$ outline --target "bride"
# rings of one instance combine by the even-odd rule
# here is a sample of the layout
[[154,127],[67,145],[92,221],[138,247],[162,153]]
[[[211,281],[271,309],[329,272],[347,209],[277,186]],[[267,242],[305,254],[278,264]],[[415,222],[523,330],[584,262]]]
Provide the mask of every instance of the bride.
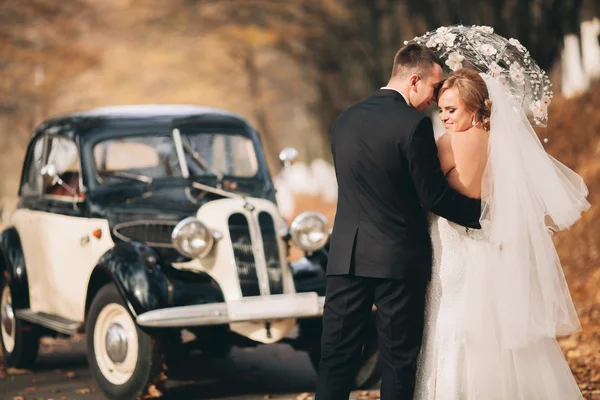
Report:
[[433,216],[431,231],[434,248],[433,276],[428,290],[424,339],[419,359],[415,400],[483,399],[488,400],[575,400],[583,397],[556,340],[557,336],[573,333],[581,329],[551,236],[553,231],[569,228],[590,205],[586,200],[587,189],[579,176],[546,153],[522,108],[511,100],[512,96],[505,81],[491,75],[460,67],[447,78],[440,89],[438,104],[445,131],[437,141],[441,165],[451,186],[468,196],[484,199],[488,208],[481,222],[482,230],[469,230],[438,216]]

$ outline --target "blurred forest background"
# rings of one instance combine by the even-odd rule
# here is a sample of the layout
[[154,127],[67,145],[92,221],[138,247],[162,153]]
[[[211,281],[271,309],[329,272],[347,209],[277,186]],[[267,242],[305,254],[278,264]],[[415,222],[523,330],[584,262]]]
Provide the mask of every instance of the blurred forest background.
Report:
[[[278,152],[287,145],[299,149],[301,162],[330,161],[329,137],[332,121],[349,105],[362,99],[387,82],[394,54],[404,41],[442,25],[461,23],[493,26],[497,34],[518,38],[541,66],[549,72],[556,94],[550,109],[548,152],[583,176],[589,188],[592,208],[572,230],[554,236],[585,331],[562,340],[563,348],[584,392],[600,396],[600,223],[598,210],[600,170],[600,50],[600,5],[597,0],[235,0],[66,0],[0,0],[0,174],[0,199],[9,210],[14,205],[25,148],[33,128],[49,116],[106,105],[146,103],[183,103],[209,105],[230,109],[248,118],[260,131],[272,174],[279,173]],[[308,188],[295,190],[293,213],[315,207],[334,219],[335,201]]]

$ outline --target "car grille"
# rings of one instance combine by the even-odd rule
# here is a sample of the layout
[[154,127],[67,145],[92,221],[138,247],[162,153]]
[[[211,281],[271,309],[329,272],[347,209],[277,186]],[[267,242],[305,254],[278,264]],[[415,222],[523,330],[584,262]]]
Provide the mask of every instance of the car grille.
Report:
[[158,247],[173,248],[171,240],[171,234],[177,222],[175,221],[131,221],[118,224],[113,228],[113,232],[116,237],[125,241],[132,241],[144,243],[150,246]]
[[235,213],[229,217],[229,229],[237,270],[242,296],[256,296],[260,295],[260,288],[257,273],[248,220],[243,214]]
[[[267,211],[258,213],[258,220],[253,222],[253,226],[257,226],[256,235],[260,235],[260,242],[262,242],[262,254],[254,254],[258,249],[252,245],[251,226],[247,217],[241,213],[232,214],[229,219],[229,228],[241,290],[243,296],[254,296],[266,294],[266,281],[261,294],[260,280],[261,270],[268,281],[268,289],[270,294],[283,294],[283,278],[278,238],[272,216]],[[261,265],[265,265],[258,271]]]
[[266,264],[269,282],[270,292],[272,294],[283,294],[282,274],[279,249],[278,242],[278,238],[275,229],[275,225],[272,216],[265,212],[261,212],[258,219],[261,233]]

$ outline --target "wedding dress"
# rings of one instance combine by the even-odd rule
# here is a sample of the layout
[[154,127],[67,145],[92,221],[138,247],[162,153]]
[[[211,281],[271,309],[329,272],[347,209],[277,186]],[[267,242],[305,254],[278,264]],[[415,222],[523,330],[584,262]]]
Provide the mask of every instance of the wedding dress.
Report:
[[480,230],[468,229],[431,214],[431,236],[434,249],[432,276],[427,295],[423,344],[419,358],[415,396],[416,400],[573,400],[583,398],[556,339],[558,335],[574,333],[581,329],[551,237],[551,230],[568,229],[590,205],[586,200],[587,189],[579,176],[546,153],[523,112],[506,97],[502,85],[486,74],[480,74],[486,82],[492,103],[492,111],[487,164],[482,185],[482,196],[489,206]]

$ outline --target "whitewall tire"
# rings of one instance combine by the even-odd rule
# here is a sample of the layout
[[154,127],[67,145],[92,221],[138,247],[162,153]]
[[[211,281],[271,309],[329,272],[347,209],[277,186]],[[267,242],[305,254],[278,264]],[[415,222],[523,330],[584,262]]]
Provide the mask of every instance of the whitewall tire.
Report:
[[114,284],[108,284],[98,291],[90,307],[86,322],[87,355],[90,369],[99,387],[109,399],[134,399],[145,392],[152,381],[160,374],[162,366],[162,358],[158,346],[153,338],[138,328],[128,311],[126,305]]
[[5,280],[0,287],[0,342],[5,361],[8,366],[19,368],[31,368],[35,363],[38,354],[40,333],[38,327],[16,318],[12,300],[12,296],[9,282]]

